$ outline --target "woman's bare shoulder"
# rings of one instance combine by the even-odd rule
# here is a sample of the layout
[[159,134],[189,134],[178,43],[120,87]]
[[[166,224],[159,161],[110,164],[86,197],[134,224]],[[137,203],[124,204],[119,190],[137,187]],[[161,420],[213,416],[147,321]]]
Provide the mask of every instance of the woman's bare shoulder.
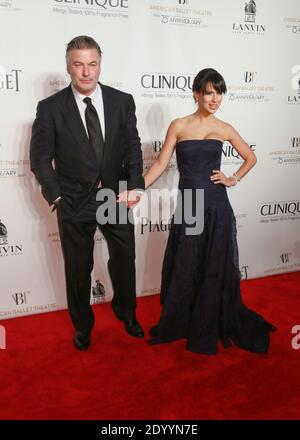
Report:
[[224,133],[224,137],[225,139],[232,134],[235,130],[231,124],[227,122],[220,119],[216,118],[216,123],[219,130],[223,133]]

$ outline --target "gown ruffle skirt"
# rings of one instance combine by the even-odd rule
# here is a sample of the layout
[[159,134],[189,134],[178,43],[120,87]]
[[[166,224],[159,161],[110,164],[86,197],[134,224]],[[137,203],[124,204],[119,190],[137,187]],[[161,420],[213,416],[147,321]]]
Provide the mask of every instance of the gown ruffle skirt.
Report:
[[[179,183],[180,199],[173,217],[165,253],[162,272],[161,295],[162,312],[158,324],[150,329],[151,338],[149,342],[153,344],[164,343],[186,338],[187,342],[187,349],[193,352],[207,354],[216,354],[219,340],[226,347],[235,344],[241,348],[257,353],[267,353],[269,346],[269,332],[274,331],[275,327],[258,314],[245,306],[242,301],[240,289],[240,276],[235,217],[227,195],[225,186],[213,183],[210,179],[213,170],[220,169],[222,149],[222,142],[214,139],[188,140],[177,143],[176,150],[177,160],[180,177]],[[203,232],[191,236],[185,232],[192,226],[185,219],[185,211],[178,211],[182,205],[184,209],[192,204],[192,214],[198,218],[200,213],[204,219]],[[196,209],[197,188],[204,190],[204,209]],[[188,196],[189,204],[185,202]]]

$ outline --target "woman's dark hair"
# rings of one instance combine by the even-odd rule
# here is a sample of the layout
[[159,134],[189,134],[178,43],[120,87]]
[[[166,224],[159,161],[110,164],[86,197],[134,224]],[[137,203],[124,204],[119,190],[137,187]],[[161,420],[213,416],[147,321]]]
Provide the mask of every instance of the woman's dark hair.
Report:
[[192,90],[199,93],[205,94],[207,85],[209,82],[213,86],[216,91],[221,94],[225,94],[227,90],[226,84],[224,79],[215,69],[207,68],[200,71],[196,76],[194,80]]

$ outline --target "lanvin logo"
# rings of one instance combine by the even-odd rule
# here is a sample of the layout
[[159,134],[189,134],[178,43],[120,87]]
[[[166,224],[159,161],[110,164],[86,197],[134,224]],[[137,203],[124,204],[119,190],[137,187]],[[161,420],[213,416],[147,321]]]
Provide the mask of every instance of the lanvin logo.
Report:
[[244,8],[244,23],[233,23],[232,29],[234,33],[241,34],[250,34],[263,35],[266,30],[266,26],[262,24],[256,24],[256,18],[257,8],[255,0],[247,0],[246,3],[243,0]]
[[92,287],[92,293],[93,303],[98,304],[96,303],[101,303],[105,301],[105,289],[103,285],[101,284],[99,280],[96,280],[96,282],[95,286]]
[[300,65],[296,65],[292,67],[291,71],[293,76],[292,77],[292,88],[298,92],[295,94],[288,95],[288,103],[291,104],[300,104]]
[[6,226],[0,221],[0,257],[9,256],[13,256],[22,255],[22,245],[20,244],[9,245],[8,242],[8,235]]

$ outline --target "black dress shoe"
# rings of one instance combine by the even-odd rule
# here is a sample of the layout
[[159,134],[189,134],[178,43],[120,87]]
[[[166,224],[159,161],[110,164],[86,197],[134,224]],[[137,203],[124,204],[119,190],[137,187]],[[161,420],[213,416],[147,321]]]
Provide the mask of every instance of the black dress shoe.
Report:
[[141,326],[137,320],[136,319],[132,319],[130,320],[126,320],[124,321],[125,327],[126,332],[133,337],[142,338],[144,337],[144,332]]
[[75,331],[74,337],[73,340],[74,346],[79,350],[87,350],[90,345],[91,338],[89,333],[88,335],[78,331]]

